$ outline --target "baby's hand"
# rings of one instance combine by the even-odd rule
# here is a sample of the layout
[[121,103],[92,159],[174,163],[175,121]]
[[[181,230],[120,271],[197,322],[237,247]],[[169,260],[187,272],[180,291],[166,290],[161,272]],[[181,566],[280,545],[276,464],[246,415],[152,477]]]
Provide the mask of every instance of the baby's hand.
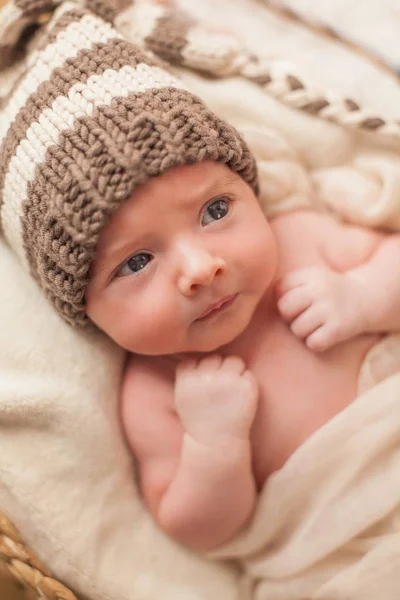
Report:
[[248,439],[250,428],[256,412],[258,396],[258,387],[254,376],[246,367],[241,358],[232,356],[224,358],[218,355],[211,355],[203,359],[183,361],[178,367],[176,375],[175,392],[175,405],[184,430],[197,441],[206,445],[217,444],[230,438]]
[[311,267],[294,271],[285,276],[277,285],[278,303],[278,309],[283,319],[290,324],[290,328],[294,335],[305,340],[306,345],[313,351],[323,351],[366,330],[363,289],[359,281],[350,273],[338,273],[323,267]]

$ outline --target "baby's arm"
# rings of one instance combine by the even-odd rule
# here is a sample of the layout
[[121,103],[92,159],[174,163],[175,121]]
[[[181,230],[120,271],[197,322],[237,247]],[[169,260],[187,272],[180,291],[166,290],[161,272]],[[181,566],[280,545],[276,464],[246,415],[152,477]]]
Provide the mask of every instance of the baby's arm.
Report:
[[214,356],[198,362],[186,362],[179,366],[176,379],[175,402],[179,418],[174,409],[174,383],[165,375],[156,373],[147,365],[135,366],[135,358],[128,365],[123,388],[122,415],[127,438],[139,464],[142,493],[151,512],[162,529],[172,537],[199,550],[209,550],[225,542],[240,529],[252,512],[256,495],[254,479],[252,474],[249,432],[256,407],[257,392],[253,377],[245,370],[241,360],[232,357],[224,360]]
[[291,272],[278,284],[277,291],[279,296],[278,307],[283,318],[289,322],[293,333],[304,340],[312,350],[323,351],[338,343],[364,333],[383,333],[400,331],[400,234],[384,235],[368,260],[361,265],[343,272],[336,272],[328,267],[312,267]]
[[357,285],[359,290],[361,313],[361,322],[364,330],[369,333],[380,332],[400,332],[400,233],[385,236],[367,263],[347,272],[348,277],[352,279]]

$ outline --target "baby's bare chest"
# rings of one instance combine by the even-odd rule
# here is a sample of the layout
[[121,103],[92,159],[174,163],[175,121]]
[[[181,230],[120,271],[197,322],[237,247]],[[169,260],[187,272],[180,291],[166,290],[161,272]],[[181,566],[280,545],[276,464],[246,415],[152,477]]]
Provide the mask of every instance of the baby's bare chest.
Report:
[[[378,339],[376,335],[363,335],[343,343],[323,353],[317,354],[308,349],[303,342],[292,334],[287,324],[281,319],[275,306],[263,307],[262,302],[253,322],[237,346],[233,344],[231,350],[243,356],[256,376],[260,386],[260,401],[252,432],[254,467],[256,477],[260,485],[271,472],[281,467],[290,455],[313,433],[349,404],[356,396],[360,367],[367,352]],[[295,215],[276,220],[274,227],[278,242],[280,261],[277,275],[278,279],[293,270],[314,266],[324,266],[343,272],[367,261],[382,236],[360,228],[340,227],[328,217],[318,217],[305,213],[298,221]]]
[[362,335],[340,344],[330,350],[317,354],[308,349],[304,343],[292,334],[286,324],[278,317],[268,321],[264,328],[259,327],[260,334],[255,340],[255,345],[240,352],[257,378],[260,393],[258,407],[251,434],[253,449],[253,466],[257,481],[262,485],[268,475],[282,466],[293,452],[309,437],[353,401],[357,394],[358,379],[362,363],[369,349],[378,341],[379,337],[374,335]]

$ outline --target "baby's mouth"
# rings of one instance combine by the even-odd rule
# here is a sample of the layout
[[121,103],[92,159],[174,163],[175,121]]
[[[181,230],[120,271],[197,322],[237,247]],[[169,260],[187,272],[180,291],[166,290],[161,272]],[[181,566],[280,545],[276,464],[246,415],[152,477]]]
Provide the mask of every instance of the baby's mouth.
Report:
[[195,320],[204,320],[212,317],[220,313],[232,305],[236,298],[238,294],[237,293],[232,295],[224,297],[217,302],[207,308],[205,312],[199,317]]

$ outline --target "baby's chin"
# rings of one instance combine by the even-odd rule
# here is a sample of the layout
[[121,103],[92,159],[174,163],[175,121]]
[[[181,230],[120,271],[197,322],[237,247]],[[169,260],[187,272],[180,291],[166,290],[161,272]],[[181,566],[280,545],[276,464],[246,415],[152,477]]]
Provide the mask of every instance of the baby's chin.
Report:
[[240,326],[237,324],[233,329],[232,327],[226,330],[219,331],[217,330],[210,335],[209,332],[205,331],[202,337],[193,341],[193,342],[184,352],[205,353],[210,353],[215,352],[232,343],[244,332],[248,325],[247,321]]
[[199,355],[212,353],[218,351],[223,347],[234,341],[234,338],[212,343],[207,343],[191,345],[181,345],[183,346],[176,345],[168,347],[162,347],[158,348],[154,347],[150,348],[128,347],[120,345],[123,349],[133,354],[151,357],[182,356]]
[[215,352],[234,341],[241,332],[222,335],[216,335],[209,338],[204,335],[204,339],[194,340],[186,343],[157,346],[156,344],[150,346],[146,345],[137,345],[133,346],[129,344],[118,343],[122,348],[131,353],[146,356],[178,356],[194,354],[207,354]]

